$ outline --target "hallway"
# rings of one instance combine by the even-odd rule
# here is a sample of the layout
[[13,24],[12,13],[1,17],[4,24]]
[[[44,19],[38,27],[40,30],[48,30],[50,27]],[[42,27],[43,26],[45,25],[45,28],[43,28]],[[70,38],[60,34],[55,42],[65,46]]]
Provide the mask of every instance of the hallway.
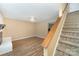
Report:
[[5,54],[1,56],[43,56],[43,47],[42,49],[41,44],[43,40],[42,38],[35,37],[31,37],[31,38],[19,40],[14,41],[13,44],[13,51]]

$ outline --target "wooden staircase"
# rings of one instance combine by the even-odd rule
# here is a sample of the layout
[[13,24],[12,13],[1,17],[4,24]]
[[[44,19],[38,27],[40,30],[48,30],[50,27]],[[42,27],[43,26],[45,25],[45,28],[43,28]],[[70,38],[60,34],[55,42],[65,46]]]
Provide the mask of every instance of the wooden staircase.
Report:
[[59,41],[55,52],[55,56],[79,56],[79,11],[75,11],[77,12],[69,13],[64,24],[64,26],[62,30],[62,33],[61,33]]

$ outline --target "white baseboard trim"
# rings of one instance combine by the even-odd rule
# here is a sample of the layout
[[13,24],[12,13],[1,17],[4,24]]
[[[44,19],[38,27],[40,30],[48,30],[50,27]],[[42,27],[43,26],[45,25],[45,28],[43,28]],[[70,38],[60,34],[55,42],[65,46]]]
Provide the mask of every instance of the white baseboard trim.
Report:
[[46,38],[44,36],[36,35],[36,37],[42,38]]
[[13,41],[19,40],[32,37],[35,37],[35,35],[31,36],[29,36],[17,38],[12,40]]
[[12,40],[13,41],[19,40],[27,38],[34,37],[45,38],[44,36],[36,35],[32,35],[34,36],[29,36],[17,38]]

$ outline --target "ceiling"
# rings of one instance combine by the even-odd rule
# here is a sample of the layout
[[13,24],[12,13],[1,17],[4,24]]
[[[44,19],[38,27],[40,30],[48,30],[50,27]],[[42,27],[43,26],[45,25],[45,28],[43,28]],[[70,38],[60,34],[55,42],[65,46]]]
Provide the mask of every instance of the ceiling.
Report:
[[43,21],[54,21],[58,15],[59,7],[60,7],[60,3],[16,3],[18,4],[14,3],[15,4],[11,3],[13,4],[8,3],[10,4],[0,4],[0,11],[4,16],[4,17],[17,20],[30,21],[31,17],[35,17],[34,18],[36,22]]
[[79,11],[79,3],[70,3],[70,12]]

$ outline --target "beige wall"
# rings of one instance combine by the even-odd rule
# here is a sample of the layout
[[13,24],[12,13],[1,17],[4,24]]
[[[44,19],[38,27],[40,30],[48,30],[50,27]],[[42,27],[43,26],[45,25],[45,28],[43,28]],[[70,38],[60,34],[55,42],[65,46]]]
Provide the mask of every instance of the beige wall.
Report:
[[46,22],[38,22],[40,23],[36,23],[36,35],[40,37],[45,37],[47,35],[48,31],[48,23]]
[[12,37],[13,40],[16,40],[22,38],[31,36],[35,35],[34,30],[35,30],[34,25],[36,24],[29,22],[24,21],[26,22],[22,21],[20,21],[8,19],[6,19],[8,18],[4,19],[4,22],[6,25],[5,29],[3,31],[3,35],[4,37],[8,37],[8,36]]
[[3,31],[3,37],[12,37],[13,40],[17,40],[23,38],[32,37],[32,36],[45,37],[47,35],[48,29],[48,24],[45,22],[34,23],[25,21],[12,20],[7,18],[6,19],[5,17],[4,22],[6,25],[6,26]]

